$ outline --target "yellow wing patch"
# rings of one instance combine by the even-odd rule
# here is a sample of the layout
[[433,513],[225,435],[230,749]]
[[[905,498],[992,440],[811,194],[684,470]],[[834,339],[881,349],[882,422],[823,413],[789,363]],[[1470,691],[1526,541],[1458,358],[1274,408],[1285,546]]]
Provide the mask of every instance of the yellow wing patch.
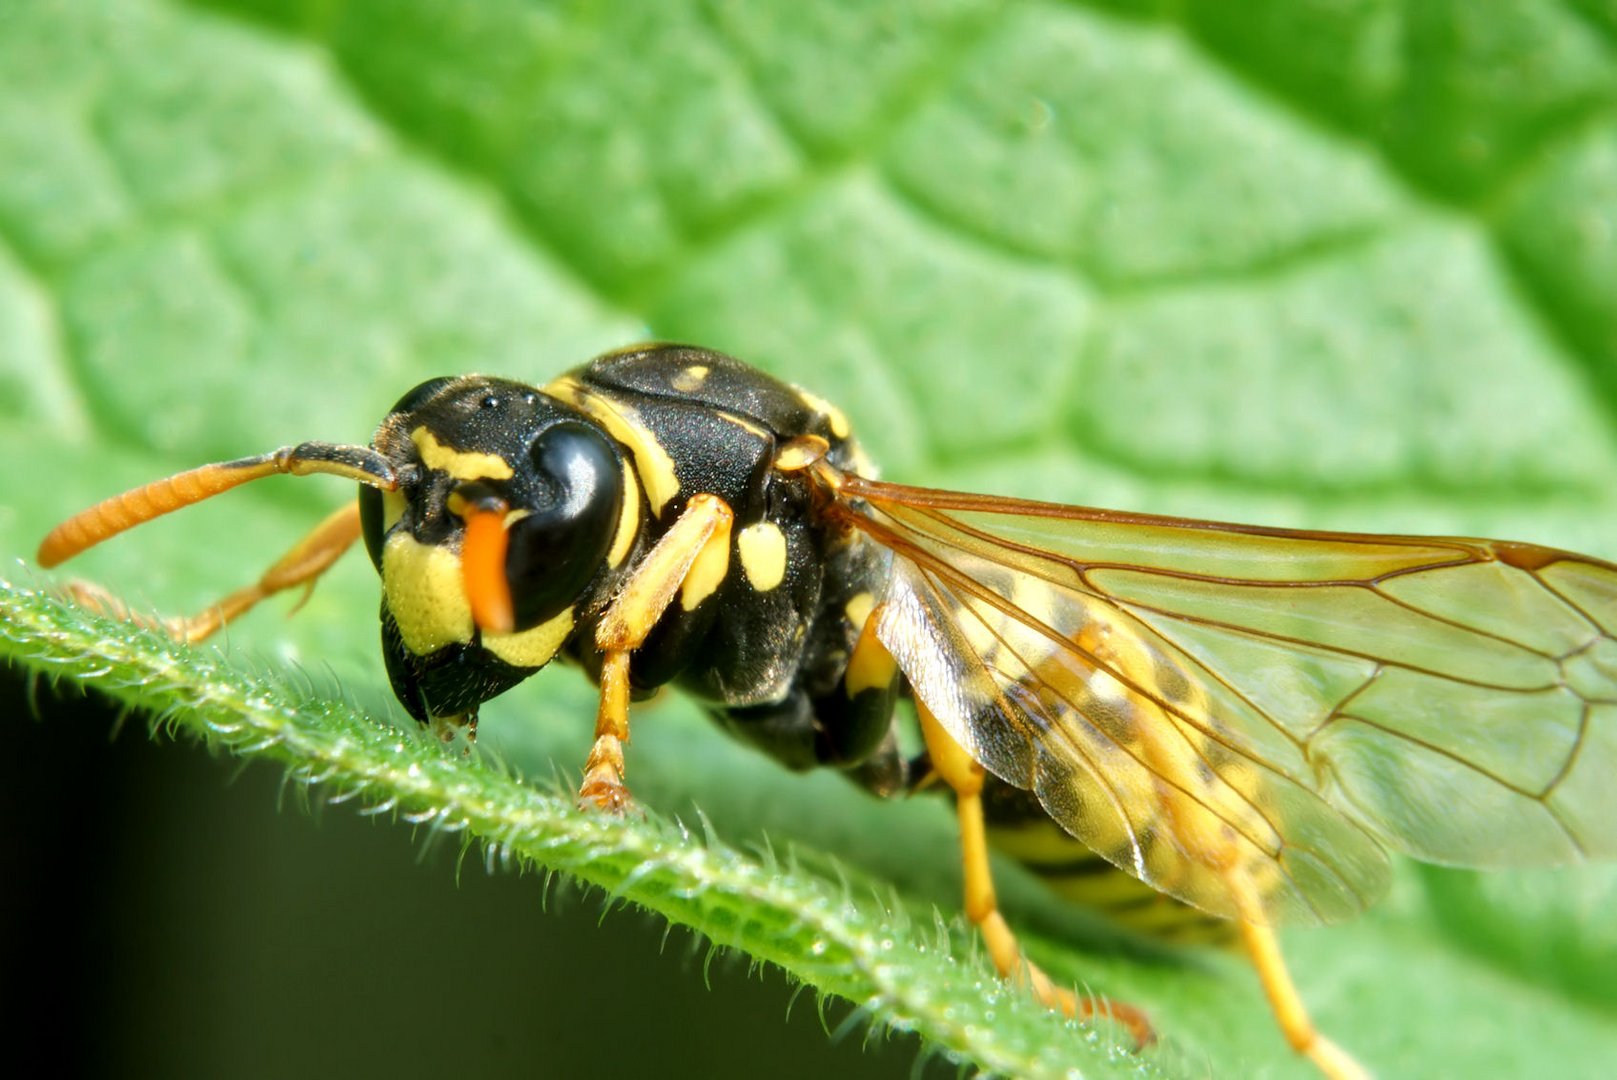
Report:
[[1099,853],[1154,887],[1215,914],[1259,922],[1332,922],[1365,909],[1388,881],[1387,848],[1462,866],[1551,865],[1617,853],[1617,797],[1601,779],[1617,773],[1617,565],[1529,545],[1476,540],[1290,531],[1155,517],[909,488],[845,474],[838,483],[848,521],[895,552],[893,578],[878,615],[880,636],[941,725],[974,759],[1007,782],[1035,793],[1045,812]]

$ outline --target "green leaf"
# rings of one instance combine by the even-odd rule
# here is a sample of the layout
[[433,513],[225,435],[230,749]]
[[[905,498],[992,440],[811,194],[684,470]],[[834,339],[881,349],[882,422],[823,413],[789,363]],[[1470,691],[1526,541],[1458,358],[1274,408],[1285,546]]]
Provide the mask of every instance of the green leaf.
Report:
[[[887,477],[1002,493],[1285,525],[1502,535],[1617,556],[1617,14],[1599,1],[1096,0],[1089,4],[688,2],[634,5],[308,0],[303,4],[14,0],[0,19],[0,451],[14,467],[0,504],[0,547],[26,561],[47,524],[107,493],[193,464],[313,438],[362,441],[392,401],[423,377],[476,369],[540,382],[597,351],[648,336],[692,340],[738,354],[845,405]],[[716,738],[684,704],[645,711],[630,760],[638,794],[663,816],[620,824],[576,816],[552,790],[552,761],[575,770],[587,746],[590,693],[573,675],[550,671],[488,709],[485,760],[453,757],[402,729],[374,651],[374,575],[359,559],[337,568],[290,623],[263,612],[231,628],[227,645],[182,655],[155,637],[63,608],[31,569],[6,572],[2,648],[14,663],[96,687],[169,724],[408,814],[440,814],[495,850],[596,882],[1001,1073],[1307,1074],[1279,1040],[1248,972],[1224,955],[1161,958],[1062,907],[1013,867],[1001,869],[1012,919],[1055,973],[1149,1007],[1170,1045],[1132,1059],[1108,1033],[1070,1030],[995,987],[957,918],[940,939],[928,905],[957,913],[946,808],[873,806],[833,777],[791,777]],[[1385,1075],[1601,1075],[1617,1049],[1617,948],[1606,916],[1617,877],[1601,868],[1532,876],[1407,869],[1387,904],[1359,924],[1285,939],[1300,985],[1324,1028]],[[89,554],[72,569],[153,610],[195,610],[247,580],[349,492],[337,484],[271,481],[161,522]],[[824,853],[778,873],[749,851],[762,834]],[[696,804],[726,843],[687,838],[664,822]]]

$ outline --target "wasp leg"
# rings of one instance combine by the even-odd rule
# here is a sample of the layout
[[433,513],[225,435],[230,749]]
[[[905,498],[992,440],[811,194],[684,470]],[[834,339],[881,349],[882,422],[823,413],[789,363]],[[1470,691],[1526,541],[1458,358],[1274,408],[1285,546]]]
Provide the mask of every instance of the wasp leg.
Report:
[[316,580],[360,537],[360,519],[357,501],[332,513],[276,562],[253,584],[234,592],[194,616],[156,620],[131,612],[126,605],[98,586],[77,580],[67,587],[71,596],[83,606],[136,624],[165,631],[178,641],[198,644],[272,594],[302,585],[312,590]]
[[[1286,1038],[1295,1051],[1308,1057],[1329,1080],[1369,1080],[1370,1073],[1350,1055],[1316,1029],[1287,970],[1276,936],[1272,928],[1247,918],[1238,920],[1241,936],[1275,1016]],[[1230,883],[1240,911],[1255,911],[1256,898],[1245,876],[1241,876]]]
[[588,757],[578,799],[579,804],[621,814],[633,801],[623,782],[624,770],[623,745],[628,742],[629,662],[631,652],[640,646],[676,597],[686,610],[692,610],[715,591],[728,571],[733,512],[723,500],[711,494],[693,495],[683,512],[633,570],[597,626],[596,645],[603,657],[600,681],[601,695],[594,743]]
[[1235,909],[1241,937],[1283,1033],[1294,1050],[1308,1057],[1329,1080],[1369,1080],[1369,1073],[1345,1051],[1317,1031],[1289,975],[1272,928],[1265,924],[1260,890],[1253,876],[1252,868],[1235,841],[1236,831],[1227,823],[1216,820],[1189,792],[1195,791],[1199,781],[1185,773],[1172,751],[1173,743],[1166,733],[1175,729],[1165,725],[1160,728],[1141,727],[1140,738],[1144,758],[1161,777],[1178,777],[1178,782],[1164,787],[1159,805],[1164,821],[1180,847],[1223,879]]
[[1014,935],[999,909],[991,875],[982,798],[984,771],[941,726],[919,698],[915,702],[933,771],[955,792],[961,839],[966,914],[979,929],[999,976],[1027,983],[1038,1002],[1067,1016],[1087,1021],[1097,1015],[1108,1017],[1125,1027],[1140,1047],[1150,1044],[1156,1038],[1147,1016],[1135,1006],[1105,998],[1083,997],[1055,984],[1045,972],[1023,956]]
[[629,739],[628,716],[629,693],[628,664],[630,654],[627,650],[606,653],[600,677],[600,698],[593,745],[586,760],[577,802],[582,807],[592,807],[615,814],[623,814],[632,804],[632,797],[623,782],[625,765],[622,747]]

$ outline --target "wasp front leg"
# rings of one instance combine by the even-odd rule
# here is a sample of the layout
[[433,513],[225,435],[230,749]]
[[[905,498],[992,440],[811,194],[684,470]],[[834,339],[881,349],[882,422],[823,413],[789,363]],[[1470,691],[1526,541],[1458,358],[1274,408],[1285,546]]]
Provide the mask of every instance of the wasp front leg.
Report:
[[670,605],[677,600],[685,610],[692,610],[716,590],[728,572],[733,512],[723,499],[710,494],[693,495],[682,514],[633,570],[597,625],[595,646],[603,656],[600,680],[601,695],[594,743],[587,759],[578,803],[619,814],[633,802],[624,782],[623,746],[629,739],[628,711],[630,696],[629,665],[632,652],[645,641]]

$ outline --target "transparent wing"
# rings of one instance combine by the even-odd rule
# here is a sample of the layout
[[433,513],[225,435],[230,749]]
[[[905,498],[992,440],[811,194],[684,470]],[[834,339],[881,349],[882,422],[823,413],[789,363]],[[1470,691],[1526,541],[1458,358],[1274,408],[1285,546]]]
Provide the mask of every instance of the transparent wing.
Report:
[[1111,861],[1165,892],[1210,911],[1272,921],[1334,922],[1366,907],[1386,886],[1386,846],[1432,861],[1473,866],[1542,865],[1617,856],[1617,566],[1523,543],[1272,530],[946,493],[846,477],[841,504],[856,526],[895,552],[895,568],[878,630],[924,703],[980,763],[1007,781],[1035,791],[1052,817]]

